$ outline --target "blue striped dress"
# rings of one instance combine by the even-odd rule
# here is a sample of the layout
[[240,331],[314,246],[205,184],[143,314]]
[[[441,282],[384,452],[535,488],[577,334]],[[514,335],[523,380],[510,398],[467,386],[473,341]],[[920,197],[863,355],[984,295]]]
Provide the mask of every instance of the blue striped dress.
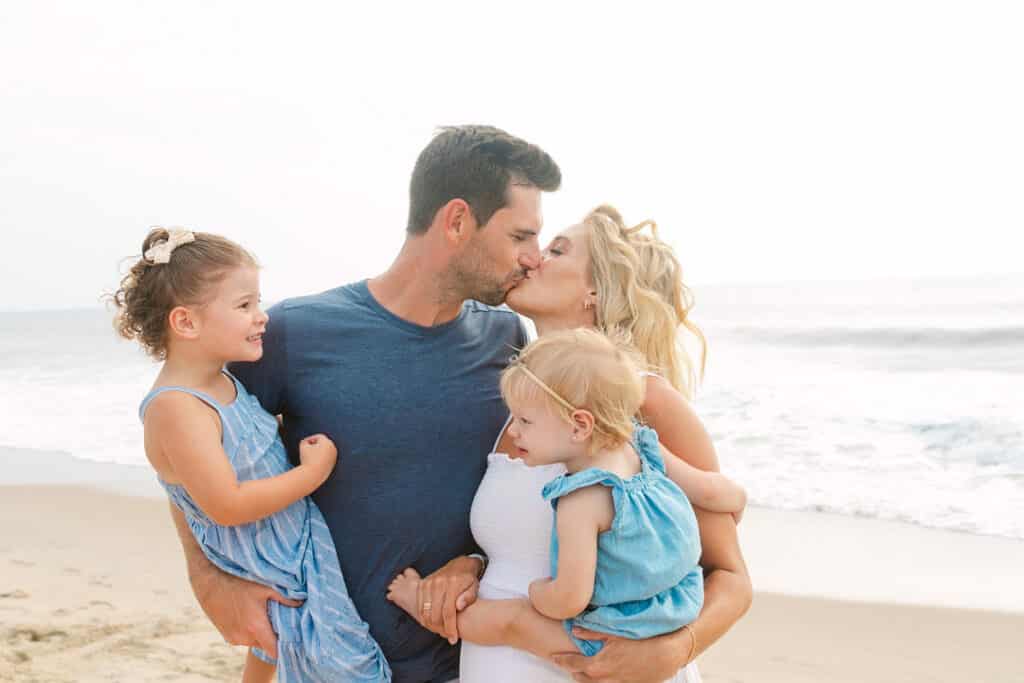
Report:
[[[290,608],[273,601],[268,602],[270,621],[279,638],[276,660],[278,680],[285,683],[364,681],[391,681],[391,671],[379,647],[349,597],[329,530],[318,507],[307,497],[270,516],[251,523],[228,527],[215,524],[195,503],[182,485],[161,482],[173,503],[181,509],[196,540],[211,562],[227,573],[271,587],[288,598],[305,601],[301,607]],[[221,418],[224,449],[240,481],[268,478],[287,472],[291,467],[278,432],[278,423],[235,378],[225,372],[236,388],[236,400],[224,406],[207,394],[183,387],[161,386],[146,396],[140,407],[140,420],[154,397],[171,390],[188,393],[212,407]],[[276,663],[269,654],[254,648],[254,653],[268,663]]]

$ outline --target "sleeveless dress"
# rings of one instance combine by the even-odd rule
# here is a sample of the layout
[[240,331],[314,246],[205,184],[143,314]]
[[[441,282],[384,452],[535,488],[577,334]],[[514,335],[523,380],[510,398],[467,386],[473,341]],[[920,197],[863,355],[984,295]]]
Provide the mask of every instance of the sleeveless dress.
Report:
[[[528,585],[535,579],[551,576],[550,547],[552,528],[552,511],[541,495],[546,483],[567,472],[562,464],[531,467],[496,450],[507,425],[507,421],[488,457],[488,467],[472,504],[470,522],[473,536],[489,559],[488,567],[480,582],[479,597],[483,599],[515,599],[528,597]],[[570,683],[572,679],[564,670],[527,652],[504,646],[485,646],[463,641],[461,648],[460,683]],[[696,663],[691,663],[665,683],[702,683]]]
[[[317,506],[307,497],[270,516],[251,523],[230,527],[218,525],[208,518],[181,485],[160,481],[172,502],[183,512],[189,527],[207,558],[224,572],[271,587],[288,598],[305,601],[300,608],[287,607],[273,601],[268,602],[269,619],[278,636],[277,679],[285,683],[357,681],[374,682],[391,681],[390,669],[368,626],[358,614],[348,594],[328,528]],[[278,423],[234,377],[225,372],[236,388],[236,400],[225,406],[207,394],[183,387],[160,387],[149,393],[139,407],[140,420],[153,399],[164,392],[175,391],[191,394],[214,409],[221,419],[224,449],[239,481],[269,478],[292,469],[278,433]],[[254,647],[254,654],[272,665],[275,658]]]
[[[655,430],[636,424],[633,436],[633,446],[641,461],[641,471],[626,479],[601,468],[590,468],[571,474],[563,474],[544,486],[543,495],[555,510],[556,524],[558,499],[575,491],[595,485],[609,488],[613,497],[614,517],[610,529],[598,536],[597,559],[593,595],[585,612],[563,622],[567,633],[583,653],[589,656],[597,654],[603,646],[602,641],[578,639],[571,630],[578,627],[631,639],[644,639],[673,632],[694,621],[703,605],[703,574],[698,563],[701,551],[697,521],[688,499],[679,487],[667,477]],[[554,527],[551,534],[551,576],[557,576],[559,547],[557,534]]]

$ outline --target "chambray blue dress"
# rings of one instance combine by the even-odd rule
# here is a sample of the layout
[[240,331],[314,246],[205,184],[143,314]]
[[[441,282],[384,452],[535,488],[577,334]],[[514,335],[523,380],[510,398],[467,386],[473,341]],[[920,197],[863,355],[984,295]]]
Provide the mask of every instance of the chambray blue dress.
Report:
[[563,621],[567,632],[583,654],[591,656],[602,650],[602,641],[579,639],[571,633],[574,626],[631,639],[643,639],[675,631],[695,620],[703,604],[703,575],[698,563],[701,553],[698,527],[692,507],[682,490],[667,477],[655,430],[637,424],[632,443],[641,460],[641,471],[627,480],[605,470],[594,468],[559,476],[544,487],[543,495],[555,509],[555,522],[551,539],[551,576],[558,576],[557,499],[573,491],[592,485],[602,485],[612,489],[614,516],[611,529],[599,535],[594,591],[589,607],[577,617]]
[[[173,503],[181,509],[196,540],[211,562],[227,573],[271,587],[288,598],[305,601],[301,607],[293,608],[268,601],[269,618],[279,640],[276,658],[278,680],[284,683],[363,681],[391,681],[391,671],[379,647],[349,597],[330,533],[317,506],[307,497],[270,516],[251,523],[230,527],[217,525],[197,506],[182,485],[161,482]],[[236,379],[225,372],[236,388],[237,400],[225,406],[204,393],[182,387],[161,387],[148,394],[140,406],[140,420],[153,398],[169,390],[189,393],[213,408],[221,418],[224,449],[240,481],[269,478],[287,472],[291,467],[278,432],[278,423]],[[254,653],[268,663],[276,663],[267,653],[254,648]]]

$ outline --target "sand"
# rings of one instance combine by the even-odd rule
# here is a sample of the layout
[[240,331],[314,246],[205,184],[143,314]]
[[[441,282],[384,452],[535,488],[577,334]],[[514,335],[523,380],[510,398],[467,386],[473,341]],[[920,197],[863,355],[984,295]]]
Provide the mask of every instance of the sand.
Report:
[[[707,683],[861,681],[1024,682],[1024,668],[1017,645],[1024,628],[1023,589],[1002,577],[1022,574],[1024,543],[927,530],[860,520],[752,509],[741,527],[757,592],[753,608],[743,621],[701,658],[701,669]],[[184,564],[165,501],[152,497],[152,488],[139,484],[146,496],[132,496],[87,486],[0,485],[0,681],[238,681],[244,650],[226,645],[200,612],[187,583]],[[796,593],[828,589],[823,577],[808,586],[802,575],[835,572],[877,583],[872,571],[889,579],[871,589],[860,586],[843,596],[862,598],[855,601],[768,592],[784,588],[788,576]],[[950,574],[963,585],[947,584],[948,604],[990,603],[1001,590],[1006,601],[987,610],[865,601],[903,584],[919,586],[902,603],[933,599]],[[920,560],[935,554],[952,558],[947,566],[929,569]],[[891,545],[901,549],[897,560],[870,554]],[[862,568],[850,565],[853,556],[861,557]],[[961,590],[979,583],[990,588]]]

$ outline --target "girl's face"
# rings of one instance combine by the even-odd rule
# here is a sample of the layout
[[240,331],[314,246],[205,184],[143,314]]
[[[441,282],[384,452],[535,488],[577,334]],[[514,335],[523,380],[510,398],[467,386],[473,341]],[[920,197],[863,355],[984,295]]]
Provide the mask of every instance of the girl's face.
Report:
[[508,435],[513,439],[514,451],[510,456],[516,458],[520,458],[529,466],[538,466],[567,461],[579,456],[581,449],[580,444],[573,441],[573,426],[541,403],[510,406],[512,418],[508,428]]
[[259,360],[263,355],[262,338],[269,318],[260,306],[259,277],[257,268],[245,266],[234,269],[219,283],[214,299],[196,309],[199,326],[199,341],[205,351],[225,362]]
[[593,290],[590,274],[590,261],[586,230],[586,226],[579,224],[566,229],[556,236],[542,253],[542,260],[539,267],[527,273],[527,277],[508,293],[506,301],[514,311],[531,318],[574,318],[584,309],[584,305]]

